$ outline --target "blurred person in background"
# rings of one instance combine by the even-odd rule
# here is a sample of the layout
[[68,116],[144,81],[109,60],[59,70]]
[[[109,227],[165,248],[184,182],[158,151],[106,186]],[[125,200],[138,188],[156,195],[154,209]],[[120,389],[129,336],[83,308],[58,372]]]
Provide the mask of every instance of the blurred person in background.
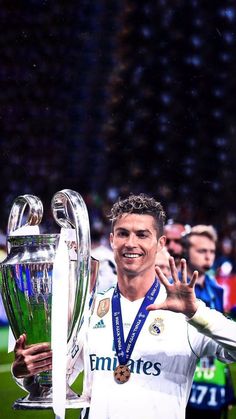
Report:
[[[6,237],[2,231],[0,229],[0,263],[5,259],[7,255],[6,246]],[[1,294],[0,292],[0,326],[3,326],[8,325],[8,321],[7,318],[3,304]]]
[[94,221],[91,228],[91,256],[99,261],[99,265],[96,292],[102,292],[106,290],[115,285],[117,281],[116,264],[114,258],[113,252],[107,243],[105,239],[105,231],[104,224],[100,221]]
[[213,226],[196,225],[192,228],[190,233],[184,236],[182,243],[183,244],[184,254],[188,262],[188,275],[190,276],[194,270],[198,270],[199,274],[196,286],[196,293],[197,297],[203,300],[209,307],[217,309],[219,311],[223,312],[223,288],[219,285],[214,277],[210,275],[211,269],[214,263],[216,251],[217,235],[216,231]]
[[183,256],[183,248],[181,240],[184,235],[186,234],[186,230],[184,225],[179,223],[173,223],[172,220],[168,220],[170,221],[164,226],[164,234],[166,237],[166,247],[170,255],[174,257],[177,268],[181,267],[180,266],[180,261]]
[[157,253],[156,257],[155,266],[158,266],[162,271],[164,275],[168,278],[172,277],[171,276],[170,264],[169,263],[170,259],[170,255],[166,247],[164,247]]
[[215,271],[216,276],[230,276],[231,274],[236,272],[236,262],[234,256],[234,248],[232,239],[228,236],[224,236],[220,242],[219,245],[219,251],[217,256],[213,267]]
[[[229,404],[233,401],[233,391],[229,368],[214,357],[204,357],[199,360],[194,377],[193,383],[186,411],[186,419],[192,419],[199,418],[200,414],[202,419],[206,418],[217,419],[221,419],[223,413],[227,414]],[[188,264],[188,277],[191,278],[193,272],[197,269],[199,273],[195,288],[196,297],[202,300],[209,307],[217,310],[223,312],[223,289],[209,273],[215,259],[217,236],[216,230],[210,225],[197,225],[192,228],[190,233],[185,236],[183,241],[184,251]]]
[[0,230],[0,263],[5,259],[7,255],[6,244],[6,237],[4,233]]

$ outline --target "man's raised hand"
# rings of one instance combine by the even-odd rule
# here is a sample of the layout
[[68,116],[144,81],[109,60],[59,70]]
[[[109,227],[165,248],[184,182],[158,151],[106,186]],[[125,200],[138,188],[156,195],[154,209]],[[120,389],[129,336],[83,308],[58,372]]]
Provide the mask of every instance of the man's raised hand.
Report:
[[193,316],[197,310],[198,304],[194,290],[196,281],[198,277],[198,272],[195,270],[189,282],[187,280],[187,267],[185,259],[181,259],[180,278],[173,257],[170,257],[169,261],[173,282],[171,283],[162,272],[158,265],[156,268],[156,273],[161,283],[166,287],[167,297],[165,301],[159,304],[152,304],[147,307],[147,310],[169,310],[174,312],[181,313],[185,314],[189,318]]

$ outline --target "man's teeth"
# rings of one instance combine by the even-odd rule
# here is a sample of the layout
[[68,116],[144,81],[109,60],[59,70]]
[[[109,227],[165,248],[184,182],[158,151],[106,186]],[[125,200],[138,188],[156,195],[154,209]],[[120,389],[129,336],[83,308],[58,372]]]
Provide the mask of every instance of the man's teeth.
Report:
[[124,257],[131,258],[137,258],[141,255],[137,254],[130,254],[126,253],[125,252]]

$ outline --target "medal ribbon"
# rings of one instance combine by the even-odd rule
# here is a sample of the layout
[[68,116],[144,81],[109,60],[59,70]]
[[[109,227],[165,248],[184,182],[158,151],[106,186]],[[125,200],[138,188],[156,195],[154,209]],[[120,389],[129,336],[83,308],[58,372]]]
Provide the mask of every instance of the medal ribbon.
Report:
[[156,278],[153,284],[146,294],[137,314],[131,327],[125,343],[122,317],[120,299],[120,293],[118,283],[114,291],[112,298],[112,316],[113,330],[114,342],[118,359],[120,365],[125,365],[130,358],[138,337],[149,313],[146,309],[147,306],[153,303],[158,295],[160,288],[160,284]]

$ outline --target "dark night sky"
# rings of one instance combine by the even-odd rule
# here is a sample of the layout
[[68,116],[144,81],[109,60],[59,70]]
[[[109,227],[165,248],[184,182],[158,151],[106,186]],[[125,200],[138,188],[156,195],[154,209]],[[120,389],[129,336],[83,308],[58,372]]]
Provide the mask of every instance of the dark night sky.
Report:
[[101,205],[107,205],[118,196],[131,192],[148,192],[163,201],[169,216],[191,223],[211,222],[221,229],[231,229],[235,224],[235,159],[236,59],[236,1],[166,1],[142,1],[138,7],[135,1],[102,1],[95,5],[87,1],[75,2],[49,4],[47,1],[3,2],[0,9],[1,47],[0,80],[0,139],[1,185],[0,192],[2,213],[1,226],[4,231],[13,198],[20,194],[32,193],[40,196],[48,209],[53,193],[62,188],[75,189],[85,197],[93,215],[101,210]]

